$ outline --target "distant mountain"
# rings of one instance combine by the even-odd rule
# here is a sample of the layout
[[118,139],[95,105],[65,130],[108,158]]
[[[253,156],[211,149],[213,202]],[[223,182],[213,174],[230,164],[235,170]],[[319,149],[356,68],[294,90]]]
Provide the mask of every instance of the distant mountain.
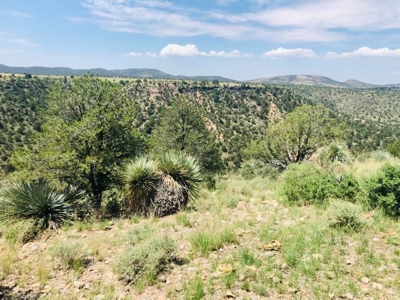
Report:
[[287,75],[285,76],[278,76],[266,78],[262,78],[249,81],[252,82],[268,84],[291,85],[299,85],[322,86],[328,87],[351,88],[367,88],[390,87],[399,87],[400,84],[377,85],[365,83],[357,80],[352,79],[344,82],[339,82],[327,77],[316,75]]
[[54,68],[37,66],[29,67],[12,67],[0,64],[0,72],[6,73],[21,74],[28,73],[33,75],[62,76],[82,75],[90,72],[102,76],[122,77],[143,78],[177,79],[198,80],[204,80],[208,81],[217,80],[223,82],[233,82],[234,80],[218,76],[184,76],[180,75],[176,76],[165,73],[156,69],[136,69],[138,68],[108,70],[100,68],[90,69],[74,69],[62,67],[56,67]]

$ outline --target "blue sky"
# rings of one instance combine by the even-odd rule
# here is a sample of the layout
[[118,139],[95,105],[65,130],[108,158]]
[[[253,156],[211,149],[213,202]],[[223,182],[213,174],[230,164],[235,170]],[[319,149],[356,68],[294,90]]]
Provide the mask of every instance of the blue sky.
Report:
[[100,67],[110,69],[133,68],[154,68],[176,75],[218,75],[239,80],[244,80],[290,74],[306,74],[327,76],[340,81],[354,79],[380,84],[400,82],[400,0],[226,0],[163,1],[159,0],[0,0],[0,63],[12,66],[62,66],[74,68],[89,68]]

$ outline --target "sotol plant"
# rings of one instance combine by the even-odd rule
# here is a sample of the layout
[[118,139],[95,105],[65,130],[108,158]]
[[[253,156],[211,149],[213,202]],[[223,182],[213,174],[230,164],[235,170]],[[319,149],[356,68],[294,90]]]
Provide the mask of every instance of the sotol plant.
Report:
[[70,188],[62,192],[50,187],[46,182],[41,181],[37,183],[17,183],[11,184],[3,188],[0,193],[0,222],[6,223],[22,219],[32,220],[39,230],[48,229],[56,229],[64,222],[73,218],[74,204],[83,194]]
[[181,153],[177,154],[173,153],[165,153],[157,160],[152,160],[148,158],[139,158],[127,165],[123,177],[126,187],[128,203],[132,212],[144,214],[153,213],[155,216],[160,217],[176,213],[186,206],[190,199],[196,198],[198,193],[198,187],[201,180],[201,173],[199,165],[194,157]]

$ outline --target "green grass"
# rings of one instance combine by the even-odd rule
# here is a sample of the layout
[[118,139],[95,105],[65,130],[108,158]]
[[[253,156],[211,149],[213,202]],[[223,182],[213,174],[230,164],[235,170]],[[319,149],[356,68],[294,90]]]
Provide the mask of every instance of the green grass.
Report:
[[187,282],[184,283],[183,288],[183,296],[185,300],[198,300],[203,299],[206,295],[205,290],[205,286],[202,280],[199,276],[197,276]]
[[192,228],[193,226],[193,225],[189,218],[187,214],[183,213],[180,213],[176,215],[176,222],[181,225],[185,227]]
[[191,235],[189,239],[192,246],[192,250],[197,253],[202,254],[200,255],[206,256],[212,251],[220,249],[224,244],[233,243],[237,243],[238,240],[236,235],[234,229],[229,227],[219,229],[215,228],[211,229],[205,229],[201,231],[198,231]]

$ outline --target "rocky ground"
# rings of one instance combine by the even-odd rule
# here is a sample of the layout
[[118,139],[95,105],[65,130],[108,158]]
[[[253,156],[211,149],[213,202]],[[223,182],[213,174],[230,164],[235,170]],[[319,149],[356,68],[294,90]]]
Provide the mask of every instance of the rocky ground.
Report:
[[[331,205],[326,208],[286,206],[274,190],[274,182],[259,178],[251,181],[237,179],[220,182],[217,191],[203,191],[197,203],[178,215],[160,219],[148,218],[118,219],[94,223],[76,223],[57,232],[47,232],[38,238],[22,245],[18,243],[12,244],[5,230],[0,242],[0,299],[179,299],[400,299],[400,228],[396,222],[385,218],[376,212],[363,212],[360,217],[364,225],[358,232],[350,232],[330,226],[335,214],[335,208]],[[140,284],[124,281],[116,270],[116,264],[130,243],[129,238],[135,228],[145,229],[145,240],[154,236],[169,237],[175,241],[174,259],[163,267],[156,277]],[[221,244],[215,250],[207,246],[213,236],[220,238]]]

